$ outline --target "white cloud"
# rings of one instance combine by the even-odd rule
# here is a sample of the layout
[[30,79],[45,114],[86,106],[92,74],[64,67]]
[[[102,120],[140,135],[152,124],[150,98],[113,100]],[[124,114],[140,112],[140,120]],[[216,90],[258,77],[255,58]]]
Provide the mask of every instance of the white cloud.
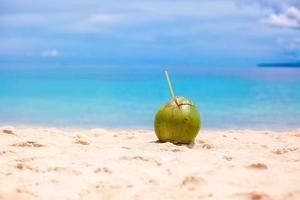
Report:
[[[67,10],[42,12],[38,12],[34,11],[30,12],[16,12],[0,14],[0,27],[32,28],[36,28],[39,30],[49,30],[56,32],[68,30],[71,32],[79,30],[79,32],[90,32],[101,32],[106,28],[116,27],[118,25],[123,27],[126,26],[138,25],[147,23],[172,21],[185,19],[188,20],[208,20],[222,18],[220,19],[238,17],[251,17],[259,15],[259,9],[253,5],[241,8],[237,7],[234,2],[210,1],[195,1],[191,0],[183,1],[154,1],[149,0],[145,1],[126,1],[120,4],[104,3],[95,4],[90,5],[85,3],[81,7],[77,12]],[[24,0],[30,2],[33,0]],[[26,8],[25,4],[22,9]],[[20,6],[19,4],[14,6]]]
[[275,26],[289,28],[299,28],[300,26],[300,10],[295,7],[291,6],[289,7],[288,7],[281,13],[272,13],[269,17],[264,20],[265,23]]
[[293,28],[295,28],[299,26],[298,21],[294,19],[292,19],[287,16],[283,14],[271,14],[266,20],[265,22],[271,25],[282,27]]
[[287,10],[287,15],[290,16],[290,17],[295,19],[299,21],[298,22],[300,21],[300,10],[295,7],[291,6],[293,7],[289,7]]
[[111,23],[118,22],[123,20],[125,16],[120,14],[110,14],[98,13],[96,14],[92,14],[89,19],[90,22],[93,23]]
[[41,52],[41,55],[44,57],[55,57],[59,55],[59,52],[55,49],[51,49],[53,50],[46,50]]

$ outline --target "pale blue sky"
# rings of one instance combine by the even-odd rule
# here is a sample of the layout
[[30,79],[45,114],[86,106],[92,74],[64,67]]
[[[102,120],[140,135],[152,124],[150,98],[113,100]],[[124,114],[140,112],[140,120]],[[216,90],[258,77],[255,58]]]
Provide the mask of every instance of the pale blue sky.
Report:
[[254,65],[261,62],[299,62],[300,58],[300,0],[280,0],[258,1],[242,0],[238,1],[230,0],[182,0],[114,0],[108,1],[96,0],[67,0],[63,1],[45,0],[41,1],[29,0],[0,0],[0,63],[63,63],[126,64],[194,64],[210,66],[231,66]]

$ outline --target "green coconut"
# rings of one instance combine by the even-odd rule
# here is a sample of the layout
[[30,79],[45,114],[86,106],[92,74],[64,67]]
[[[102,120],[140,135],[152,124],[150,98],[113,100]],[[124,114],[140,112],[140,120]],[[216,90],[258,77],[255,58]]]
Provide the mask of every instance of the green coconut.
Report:
[[200,125],[201,123],[200,119],[200,115],[192,101],[182,96],[178,96],[180,97],[175,97],[161,106],[155,116],[154,125],[155,132],[157,137],[158,137],[159,141],[165,142],[180,143],[187,144],[193,141],[197,135],[200,129]]

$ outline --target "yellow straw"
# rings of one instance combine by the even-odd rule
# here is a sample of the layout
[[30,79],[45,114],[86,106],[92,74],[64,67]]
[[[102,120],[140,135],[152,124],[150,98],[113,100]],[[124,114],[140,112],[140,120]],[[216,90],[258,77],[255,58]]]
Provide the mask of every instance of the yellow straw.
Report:
[[167,79],[171,94],[173,98],[175,97],[174,93],[170,80],[169,76],[168,71],[165,71],[165,74]]

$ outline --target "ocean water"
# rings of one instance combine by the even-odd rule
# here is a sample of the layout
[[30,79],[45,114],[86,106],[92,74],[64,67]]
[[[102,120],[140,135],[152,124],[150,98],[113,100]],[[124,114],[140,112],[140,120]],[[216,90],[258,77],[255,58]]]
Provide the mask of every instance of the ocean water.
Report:
[[[14,66],[6,65],[0,67],[0,124],[25,125],[76,126],[99,127],[123,127],[152,128],[155,113],[162,104],[171,98],[169,89],[164,74],[164,68],[155,66],[66,66],[62,65],[54,66]],[[174,90],[176,96],[186,96],[194,102],[200,112],[202,121],[202,128],[209,129],[259,129],[288,130],[300,128],[300,68],[260,68],[255,66],[218,68],[218,67],[177,66],[169,69]]]

